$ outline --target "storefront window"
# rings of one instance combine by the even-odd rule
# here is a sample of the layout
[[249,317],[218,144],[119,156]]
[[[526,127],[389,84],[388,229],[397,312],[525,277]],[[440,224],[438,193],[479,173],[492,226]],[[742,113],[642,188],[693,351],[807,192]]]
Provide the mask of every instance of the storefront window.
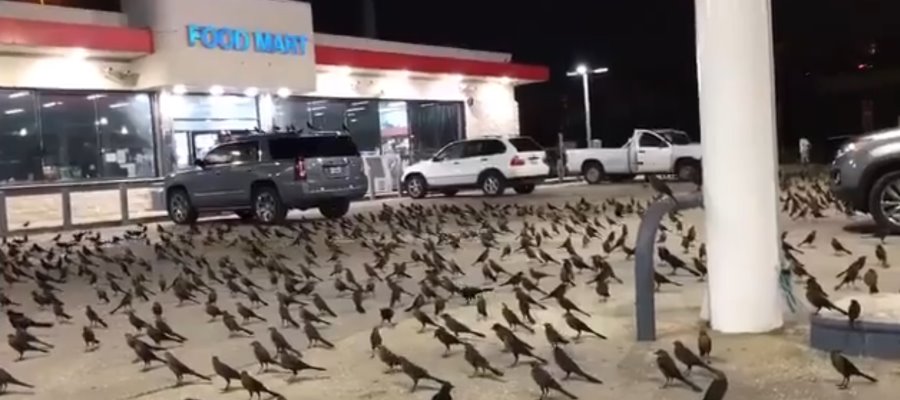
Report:
[[152,177],[155,172],[152,114],[149,95],[141,93],[91,93],[81,92],[0,90],[0,109],[4,110],[0,118],[0,126],[5,132],[0,137],[0,178],[5,183],[37,181],[61,181],[95,179]]
[[194,160],[203,157],[210,148],[219,142],[220,136],[235,132],[251,131],[259,128],[259,117],[257,99],[253,97],[224,95],[220,96],[202,95],[171,95],[164,98],[163,103],[164,115],[173,120],[173,132],[170,144],[170,171],[191,166]]
[[291,127],[307,130],[311,128],[328,131],[347,130],[362,153],[379,154],[396,154],[406,161],[413,152],[416,156],[427,157],[448,143],[459,139],[462,135],[462,104],[457,102],[396,101],[368,99],[344,99],[291,97],[287,99],[274,99],[274,126],[281,130]]
[[29,91],[9,90],[0,90],[0,184],[38,180],[41,175],[41,140],[38,128],[38,119],[35,94]]
[[382,154],[397,154],[404,158],[408,157],[411,145],[410,140],[409,123],[407,109],[407,103],[404,101],[381,101],[379,104],[379,117]]
[[462,104],[457,102],[410,101],[406,103],[409,117],[409,130],[412,138],[413,152],[412,157],[414,161],[419,160],[433,156],[435,152],[445,145],[462,137],[463,123]]

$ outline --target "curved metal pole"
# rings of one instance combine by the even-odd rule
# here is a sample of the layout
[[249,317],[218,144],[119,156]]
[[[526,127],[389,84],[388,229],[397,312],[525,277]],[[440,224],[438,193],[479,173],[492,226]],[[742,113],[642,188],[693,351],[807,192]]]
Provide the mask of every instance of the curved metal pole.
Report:
[[635,253],[636,329],[637,341],[656,341],[654,264],[655,244],[659,226],[663,217],[670,212],[699,207],[703,204],[702,192],[697,192],[676,194],[677,204],[668,198],[652,203],[644,213],[638,230],[635,248]]

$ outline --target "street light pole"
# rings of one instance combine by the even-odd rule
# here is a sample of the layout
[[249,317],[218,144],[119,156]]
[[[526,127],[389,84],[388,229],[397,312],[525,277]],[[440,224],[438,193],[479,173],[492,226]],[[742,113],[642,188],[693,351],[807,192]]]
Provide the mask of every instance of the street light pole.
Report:
[[591,118],[590,95],[589,87],[588,74],[586,73],[581,74],[583,87],[584,106],[585,112],[586,136],[586,148],[591,148],[592,131]]
[[589,80],[589,75],[594,74],[602,74],[608,72],[609,68],[598,68],[591,70],[585,65],[583,64],[577,66],[575,70],[567,73],[567,76],[581,76],[582,82],[585,114],[586,134],[586,148],[590,148],[591,146],[592,135],[591,114]]

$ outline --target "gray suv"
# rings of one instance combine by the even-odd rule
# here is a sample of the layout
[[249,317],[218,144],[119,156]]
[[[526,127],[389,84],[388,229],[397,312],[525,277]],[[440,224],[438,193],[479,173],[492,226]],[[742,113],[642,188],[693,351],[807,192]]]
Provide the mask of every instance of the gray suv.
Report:
[[875,132],[858,137],[842,146],[839,150],[831,167],[831,188],[836,197],[848,204],[855,210],[870,213],[880,227],[889,231],[900,232],[900,129],[893,128],[888,130]]
[[176,224],[192,224],[202,212],[234,211],[242,220],[255,220],[268,224],[283,222],[289,209],[301,209],[318,208],[326,218],[340,218],[348,212],[350,201],[364,197],[368,189],[368,182],[357,146],[348,135],[336,133],[309,135],[274,133],[242,136],[215,146],[201,159],[196,160],[196,168],[171,174],[165,180],[165,195],[168,214]]

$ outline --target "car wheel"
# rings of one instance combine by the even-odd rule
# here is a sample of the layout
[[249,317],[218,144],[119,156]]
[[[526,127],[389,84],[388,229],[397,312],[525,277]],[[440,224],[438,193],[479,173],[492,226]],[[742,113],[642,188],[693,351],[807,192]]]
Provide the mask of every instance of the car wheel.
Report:
[[241,210],[239,211],[235,211],[235,213],[239,218],[242,222],[247,222],[251,221],[254,217],[254,215],[252,211],[246,210]]
[[427,194],[427,183],[424,177],[420,175],[412,175],[406,179],[405,185],[406,191],[411,198],[419,199],[424,198]]
[[329,219],[337,219],[341,218],[346,215],[349,210],[350,206],[350,201],[346,199],[338,199],[329,202],[323,205],[319,206],[319,210],[322,215]]
[[198,216],[198,212],[193,206],[187,192],[183,189],[175,189],[169,192],[167,199],[167,209],[170,219],[177,224],[191,224],[197,221]]
[[518,185],[514,187],[514,189],[517,193],[522,194],[529,194],[533,192],[534,192],[536,186],[533,184],[521,184],[523,185]]
[[590,184],[597,184],[601,183],[604,177],[605,173],[603,166],[598,162],[591,162],[584,166],[583,171],[584,179]]
[[458,192],[458,190],[454,189],[444,189],[446,190],[441,190],[441,192],[444,196],[449,197],[455,197]]
[[900,171],[894,171],[881,176],[875,183],[870,191],[869,198],[869,210],[877,224],[881,227],[893,232],[900,232]]
[[696,181],[697,177],[700,173],[699,167],[697,163],[693,161],[686,161],[679,164],[676,168],[675,172],[677,177],[680,181],[684,181],[691,182]]
[[287,210],[276,188],[269,186],[262,186],[254,190],[252,197],[253,214],[257,221],[266,224],[275,224],[283,222],[286,218]]
[[496,171],[489,171],[481,178],[480,186],[484,194],[491,197],[503,195],[506,187],[506,181],[503,175]]

